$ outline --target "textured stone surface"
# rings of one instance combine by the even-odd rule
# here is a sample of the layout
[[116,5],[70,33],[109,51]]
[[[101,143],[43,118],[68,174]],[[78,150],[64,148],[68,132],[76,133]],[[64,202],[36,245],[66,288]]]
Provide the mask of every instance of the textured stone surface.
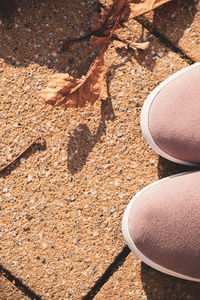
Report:
[[190,57],[195,61],[200,61],[200,54],[198,50],[199,46],[199,33],[200,11],[200,2],[193,0],[174,0],[158,8],[153,12],[144,15],[144,17],[150,21],[153,27],[170,40],[173,44],[181,49]]
[[[37,2],[18,1],[18,8],[9,19],[4,19],[0,27],[0,34],[2,41],[0,47],[0,161],[4,164],[15,156],[30,142],[39,136],[46,139],[46,148],[36,145],[11,168],[0,176],[1,225],[1,262],[9,271],[43,299],[79,299],[88,292],[125,245],[121,231],[121,219],[125,208],[132,196],[144,186],[177,168],[172,163],[168,171],[165,166],[166,162],[158,159],[157,155],[146,145],[140,132],[139,119],[141,107],[149,92],[161,81],[176,71],[187,65],[178,55],[171,52],[134,21],[129,22],[119,33],[119,37],[136,39],[138,41],[150,40],[151,47],[143,53],[138,51],[116,50],[111,45],[106,55],[110,99],[103,103],[97,102],[94,106],[76,110],[66,110],[49,106],[42,103],[38,93],[45,85],[51,73],[67,71],[71,74],[84,75],[96,52],[90,49],[87,40],[77,43],[67,50],[62,47],[62,39],[88,33],[88,18],[93,8],[91,3],[87,10],[84,2],[76,1],[70,2],[58,0],[55,4],[51,1]],[[145,295],[140,279],[138,261],[135,259],[136,277],[141,295]],[[132,264],[127,272],[132,272]]]
[[152,300],[176,300],[178,299],[185,300],[189,299],[194,300],[199,300],[200,288],[199,284],[183,280],[169,276],[152,269],[146,265],[142,263],[131,253],[127,258],[125,262],[103,287],[99,293],[95,296],[94,300],[109,299],[117,299]]
[[0,281],[0,299],[3,300],[26,300],[30,299],[29,297],[25,296],[25,295],[22,291],[15,287],[15,285],[8,280],[2,275],[1,274]]

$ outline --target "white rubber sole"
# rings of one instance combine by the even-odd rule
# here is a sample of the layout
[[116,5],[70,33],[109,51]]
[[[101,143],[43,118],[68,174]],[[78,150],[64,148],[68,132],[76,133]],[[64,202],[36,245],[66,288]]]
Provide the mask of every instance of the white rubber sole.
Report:
[[132,239],[130,235],[129,230],[128,221],[131,208],[134,203],[139,196],[144,192],[149,189],[153,186],[167,180],[169,180],[174,177],[181,176],[190,173],[194,173],[192,172],[186,172],[184,173],[180,173],[165,178],[157,181],[147,186],[138,192],[131,200],[125,210],[122,221],[122,231],[126,242],[131,251],[141,260],[148,265],[155,269],[159,271],[167,274],[173,276],[183,279],[198,282],[200,282],[200,279],[195,278],[186,276],[161,266],[153,261],[147,257],[137,248]]
[[155,98],[158,94],[166,85],[179,76],[191,69],[197,67],[195,66],[200,65],[200,63],[196,63],[183,69],[170,76],[156,87],[147,98],[143,105],[140,118],[140,123],[142,132],[144,137],[153,150],[159,154],[161,156],[167,159],[176,163],[191,166],[199,166],[200,164],[198,163],[193,163],[181,160],[168,154],[161,149],[154,141],[151,135],[149,128],[149,114],[151,107],[152,104]]

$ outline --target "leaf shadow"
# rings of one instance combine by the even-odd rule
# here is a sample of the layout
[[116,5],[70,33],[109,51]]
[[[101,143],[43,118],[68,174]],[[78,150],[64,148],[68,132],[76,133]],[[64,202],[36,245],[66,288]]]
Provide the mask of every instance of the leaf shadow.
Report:
[[123,66],[128,62],[131,62],[132,64],[131,56],[126,54],[126,49],[116,49],[116,52],[121,55],[122,58],[124,58],[123,62],[122,62],[118,64],[112,64],[107,70],[106,78],[107,84],[107,86],[108,96],[111,97],[110,88],[110,84],[112,80],[115,76],[116,71]]
[[175,45],[178,46],[178,43],[184,34],[184,31],[189,28],[197,12],[197,8],[198,0],[178,0],[176,1],[171,1],[162,6],[161,6],[154,10],[153,22],[153,27],[159,30],[163,35],[167,35],[169,40]]
[[[177,52],[179,47],[178,43],[184,34],[184,31],[189,28],[197,12],[197,0],[179,0],[177,1],[171,1],[159,7],[152,12],[153,16],[152,20],[145,14],[135,18],[135,20],[141,24],[141,28],[138,28],[138,32],[141,31],[140,35],[136,39],[134,31],[132,39],[136,42],[141,43],[148,41],[150,42],[150,46],[148,49],[144,50],[137,49],[135,50],[131,48],[125,49],[116,49],[117,53],[123,58],[127,56],[132,57],[138,62],[138,64],[143,66],[152,72],[153,71],[157,61],[161,57],[163,57],[168,55],[169,50]],[[118,39],[118,36],[113,35],[115,39]],[[167,67],[170,62],[166,62]],[[123,22],[120,26],[124,27]],[[182,53],[182,49],[180,48],[180,49]]]
[[[106,100],[101,101],[101,119],[99,125],[95,134],[93,135],[90,130],[87,124],[79,124],[78,128],[74,130],[74,134],[70,136],[67,149],[68,154],[68,158],[67,162],[68,168],[71,174],[71,180],[73,180],[73,177],[76,173],[81,171],[87,160],[89,154],[97,143],[100,142],[103,135],[106,134],[106,121],[114,121],[116,117],[115,116],[114,111],[112,106],[111,95],[109,88],[110,88],[110,84],[115,75],[117,69],[124,65],[124,62],[117,64],[112,64],[108,69],[106,74],[106,78],[108,97]],[[124,60],[133,62],[129,56]]]
[[[97,9],[100,4],[98,0],[94,1],[92,5],[86,0],[81,4],[79,0],[70,1],[58,0],[55,3],[49,0],[46,0],[42,2],[38,0],[34,1],[20,0],[22,1],[10,0],[0,0],[0,21],[2,18],[2,24],[0,28],[1,43],[0,48],[0,57],[14,67],[26,66],[31,63],[35,63],[55,70],[59,72],[71,72],[80,76],[86,72],[98,51],[89,48],[89,38],[85,40],[81,40],[71,45],[65,49],[65,42],[69,39],[80,37],[80,32],[89,37],[91,32],[88,25],[90,17],[93,11]],[[161,34],[169,36],[170,41],[176,45],[184,34],[184,30],[188,28],[192,22],[197,11],[197,0],[179,0],[177,1],[171,1],[154,10],[153,14],[152,27],[158,30]],[[132,55],[140,65],[144,64],[148,69],[153,70],[156,62],[155,56],[152,52],[153,43],[149,50],[143,51],[138,50],[134,51],[130,50]],[[141,36],[135,42],[143,42],[145,40],[153,41],[151,34],[147,32],[142,28]],[[78,7],[80,11],[78,20],[74,19],[70,12]],[[156,46],[155,52],[159,51]],[[142,18],[146,18],[145,14]]]
[[[166,56],[171,47],[170,43],[175,47],[179,48],[179,42],[183,35],[185,30],[189,28],[197,12],[197,0],[179,0],[177,1],[171,1],[159,7],[153,11],[153,17],[152,21],[148,21],[148,17],[145,15],[140,16],[136,19],[141,23],[145,23],[147,20],[147,29],[150,25],[151,28],[149,28],[150,32],[143,28],[140,37],[135,41],[138,42],[150,41],[150,46],[148,50],[142,51],[140,50],[132,51],[133,56],[139,64],[144,66],[151,71],[153,71],[156,63],[156,61],[159,57],[160,53],[162,53],[162,56]],[[164,49],[167,45],[167,51],[161,51],[160,42]],[[159,44],[156,38],[152,37],[152,33],[159,38]],[[165,37],[168,39],[166,41]],[[169,39],[169,44],[167,41]],[[175,51],[175,48],[172,50]]]
[[[115,116],[114,111],[112,105],[110,89],[110,84],[115,75],[117,69],[124,65],[124,62],[119,64],[112,64],[108,69],[106,74],[106,78],[108,97],[106,100],[101,101],[101,119],[95,134],[92,134],[87,124],[79,124],[78,128],[75,129],[73,135],[70,136],[67,148],[68,156],[67,165],[72,177],[71,178],[72,181],[75,173],[80,172],[86,163],[89,154],[97,143],[101,141],[102,136],[106,134],[106,121],[114,121],[116,117]],[[126,57],[126,61],[131,61],[131,57]]]
[[106,133],[106,121],[110,120],[114,122],[115,116],[112,105],[111,99],[107,97],[107,100],[101,101],[101,119],[95,134],[92,134],[87,124],[79,124],[78,128],[74,129],[73,135],[70,136],[67,148],[68,156],[67,164],[73,180],[74,173],[80,172],[86,163],[89,154],[93,149],[97,143],[101,141],[102,136]]

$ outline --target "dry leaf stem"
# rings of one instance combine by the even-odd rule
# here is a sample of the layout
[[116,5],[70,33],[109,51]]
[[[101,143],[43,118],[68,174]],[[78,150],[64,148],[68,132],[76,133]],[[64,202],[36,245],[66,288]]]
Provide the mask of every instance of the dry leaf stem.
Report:
[[66,41],[64,46],[69,47],[71,43],[89,39],[90,41],[90,46],[95,48],[98,47],[101,49],[91,65],[86,75],[84,75],[79,79],[68,74],[56,74],[52,76],[47,87],[41,92],[41,96],[46,103],[71,108],[82,106],[85,106],[88,101],[92,104],[100,98],[105,99],[107,92],[106,93],[107,88],[105,75],[106,73],[106,68],[104,64],[104,55],[109,45],[111,40],[116,40],[115,47],[130,49],[139,49],[144,50],[148,48],[150,42],[139,43],[130,41],[123,41],[113,36],[115,30],[121,26],[123,22],[130,20],[167,2],[172,0],[143,0],[139,1],[125,0],[114,0],[112,5],[108,7],[100,6],[100,12],[94,12],[90,19],[91,27],[91,33],[86,36]]
[[29,144],[26,148],[22,150],[18,156],[17,156],[11,161],[2,167],[0,169],[0,173],[4,171],[14,163],[26,152],[35,144],[36,144],[37,141],[41,139],[41,137],[39,137],[37,138]]

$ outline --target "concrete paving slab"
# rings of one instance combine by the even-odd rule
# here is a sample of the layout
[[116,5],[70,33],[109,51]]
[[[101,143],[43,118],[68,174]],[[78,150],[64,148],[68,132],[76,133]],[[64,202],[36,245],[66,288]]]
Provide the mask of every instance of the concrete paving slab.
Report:
[[[162,174],[163,162],[159,161],[157,156],[145,143],[140,132],[139,121],[140,111],[144,100],[152,89],[161,81],[171,74],[187,65],[179,56],[171,52],[134,21],[128,23],[127,36],[141,40],[151,39],[150,49],[143,53],[136,51],[116,50],[111,46],[106,55],[110,99],[79,110],[66,110],[45,105],[39,99],[39,92],[53,72],[66,69],[73,74],[80,74],[86,71],[95,52],[89,48],[87,42],[81,43],[62,53],[59,42],[67,35],[77,34],[81,27],[87,33],[85,6],[81,6],[79,1],[68,2],[59,0],[55,5],[52,1],[37,2],[30,7],[26,1],[21,1],[14,19],[4,20],[0,27],[2,42],[0,48],[0,120],[1,124],[0,141],[0,159],[3,164],[15,157],[27,144],[40,135],[46,140],[46,147],[37,144],[28,152],[9,170],[2,174],[0,179],[1,221],[1,264],[43,299],[78,299],[87,294],[124,246],[124,242],[121,231],[121,220],[125,207],[135,192],[158,178],[158,169]],[[163,55],[153,58],[152,50]],[[68,20],[70,27],[62,28]],[[123,30],[120,35],[127,38]],[[75,5],[76,9],[68,6]]]
[[2,275],[1,274],[0,281],[0,299],[3,300],[29,300],[30,298],[25,295],[22,291],[15,287],[15,285],[8,280]]
[[176,46],[183,50],[185,53],[195,61],[200,61],[200,54],[198,50],[200,46],[199,35],[200,9],[200,2],[192,0],[176,1],[174,0],[158,8],[153,12],[144,15],[145,18],[150,21],[151,25],[156,29],[170,41]]
[[176,300],[178,299],[185,300],[189,299],[194,300],[198,300],[200,292],[200,287],[198,283],[191,282],[172,277],[154,270],[146,265],[140,262],[132,252],[128,257],[123,265],[119,269],[108,281],[94,298],[95,300],[110,299],[117,299],[122,300],[126,299],[143,300]]

